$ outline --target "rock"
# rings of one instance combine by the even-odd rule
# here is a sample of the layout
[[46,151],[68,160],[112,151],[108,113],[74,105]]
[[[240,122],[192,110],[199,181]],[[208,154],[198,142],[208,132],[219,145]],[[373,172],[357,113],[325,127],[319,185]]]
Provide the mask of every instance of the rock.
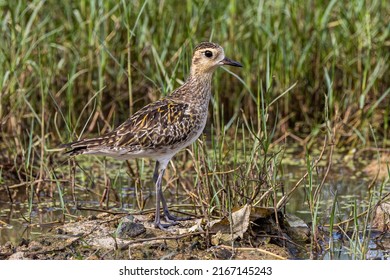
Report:
[[383,232],[388,231],[390,228],[390,201],[384,201],[375,207],[375,212],[374,217],[372,223],[372,227],[377,229]]
[[309,240],[310,233],[310,229],[304,221],[298,217],[294,215],[288,214],[285,215],[286,228],[288,236],[293,240],[298,241],[305,241]]
[[132,216],[128,216],[123,218],[118,227],[116,233],[118,238],[133,238],[145,232],[146,232],[145,226],[142,224],[133,222],[133,218]]

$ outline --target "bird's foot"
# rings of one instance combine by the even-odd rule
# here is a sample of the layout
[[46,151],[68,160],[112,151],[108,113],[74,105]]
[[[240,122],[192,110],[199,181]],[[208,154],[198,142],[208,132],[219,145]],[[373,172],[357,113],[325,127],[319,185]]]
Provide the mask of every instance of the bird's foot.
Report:
[[155,221],[154,224],[155,228],[158,228],[162,230],[167,230],[168,227],[177,225],[179,223],[174,221],[173,222],[167,221],[169,222],[168,224],[164,224],[159,221]]
[[184,221],[189,220],[192,218],[190,217],[178,217],[171,214],[170,213],[168,210],[164,211],[164,215],[167,222],[173,223],[179,221]]

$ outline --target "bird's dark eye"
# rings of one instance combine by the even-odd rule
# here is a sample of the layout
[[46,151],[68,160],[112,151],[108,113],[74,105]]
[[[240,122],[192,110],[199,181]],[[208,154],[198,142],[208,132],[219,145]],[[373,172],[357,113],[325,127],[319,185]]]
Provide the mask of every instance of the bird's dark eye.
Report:
[[206,50],[204,54],[205,54],[206,57],[210,58],[214,55],[213,54],[211,51],[207,50]]

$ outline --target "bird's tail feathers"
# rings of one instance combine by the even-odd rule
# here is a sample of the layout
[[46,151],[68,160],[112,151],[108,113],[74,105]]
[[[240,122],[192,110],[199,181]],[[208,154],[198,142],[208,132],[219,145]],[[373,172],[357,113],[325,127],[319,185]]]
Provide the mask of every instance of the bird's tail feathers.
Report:
[[84,139],[60,145],[60,148],[68,149],[70,149],[64,153],[73,156],[83,154],[88,152],[99,146],[104,145],[104,144],[108,138],[107,136],[103,137],[100,137],[88,139]]

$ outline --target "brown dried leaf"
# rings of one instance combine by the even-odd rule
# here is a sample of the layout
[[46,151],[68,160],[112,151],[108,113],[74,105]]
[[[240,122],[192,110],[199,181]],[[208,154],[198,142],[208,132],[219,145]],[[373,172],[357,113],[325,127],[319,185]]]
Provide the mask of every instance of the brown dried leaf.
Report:
[[215,223],[211,226],[211,230],[216,232],[220,232],[224,235],[220,238],[226,241],[235,239],[238,237],[242,238],[244,233],[247,231],[249,224],[250,219],[249,219],[251,211],[251,205],[245,205],[240,209],[232,213],[232,225],[230,225],[229,219],[225,218]]

